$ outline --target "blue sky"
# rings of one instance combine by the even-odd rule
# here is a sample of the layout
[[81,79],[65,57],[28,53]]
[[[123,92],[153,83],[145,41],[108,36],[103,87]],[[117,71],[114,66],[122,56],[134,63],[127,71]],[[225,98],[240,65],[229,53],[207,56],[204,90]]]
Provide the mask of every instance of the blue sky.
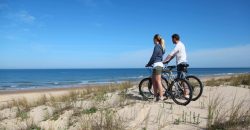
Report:
[[167,53],[170,53],[174,46],[171,41],[171,36],[174,32],[180,34],[181,39],[186,46],[188,54],[188,60],[191,67],[250,67],[250,57],[248,53],[250,52],[250,0],[161,0],[58,0],[0,0],[0,68],[123,68],[144,67],[148,61],[152,53],[153,47],[153,42],[152,38],[155,33],[160,33],[166,42]]

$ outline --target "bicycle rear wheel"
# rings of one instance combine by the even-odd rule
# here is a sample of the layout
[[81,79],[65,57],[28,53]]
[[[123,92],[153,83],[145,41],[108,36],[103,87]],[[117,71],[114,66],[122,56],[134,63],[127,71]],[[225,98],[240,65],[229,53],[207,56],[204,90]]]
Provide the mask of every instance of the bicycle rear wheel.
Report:
[[195,77],[197,76],[190,75],[188,76],[186,76],[186,78],[189,82],[191,86],[193,91],[192,100],[193,101],[197,100],[202,94],[203,90],[203,85],[199,78]]
[[153,98],[153,93],[151,92],[152,90],[150,89],[153,89],[152,82],[152,78],[149,77],[147,78],[142,79],[140,83],[139,84],[139,91],[140,95],[142,95],[144,99],[148,99]]
[[[174,102],[179,105],[185,105],[189,104],[192,99],[192,90],[191,86],[187,80],[179,78],[176,78],[170,85],[169,89],[171,90],[169,91]],[[188,97],[185,97],[185,95],[188,95]]]

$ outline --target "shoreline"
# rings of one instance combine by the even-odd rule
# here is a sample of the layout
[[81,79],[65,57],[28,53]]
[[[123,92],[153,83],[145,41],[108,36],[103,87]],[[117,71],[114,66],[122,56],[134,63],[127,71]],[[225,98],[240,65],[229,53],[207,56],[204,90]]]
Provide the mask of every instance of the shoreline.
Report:
[[[128,82],[130,81],[125,81],[121,83],[104,84],[93,84],[83,85],[79,85],[64,87],[60,87],[48,88],[44,87],[44,88],[26,89],[10,90],[0,90],[0,98],[1,96],[2,95],[15,94],[19,94],[36,93],[42,93],[51,92],[68,91],[72,91],[82,89],[93,88],[91,87],[96,88],[103,87],[112,85],[116,85],[121,84],[127,82]],[[132,82],[130,82],[133,85],[135,85],[139,83],[136,81]]]
[[[111,85],[115,85],[120,84],[125,82],[129,82],[133,85],[138,85],[141,80],[141,79],[133,81],[129,80],[116,83],[112,83],[94,84],[89,84],[69,85],[53,87],[45,87],[37,88],[17,89],[12,89],[0,90],[0,98],[1,96],[2,95],[15,94],[19,94],[36,93],[40,93],[53,92],[66,91],[70,91],[75,90],[88,88],[93,87],[102,87]],[[207,80],[216,79],[221,79],[228,78],[233,76],[237,76],[247,74],[245,73],[236,73],[238,74],[222,75],[215,75],[217,76],[212,75],[202,76],[198,76],[202,82],[206,82]]]

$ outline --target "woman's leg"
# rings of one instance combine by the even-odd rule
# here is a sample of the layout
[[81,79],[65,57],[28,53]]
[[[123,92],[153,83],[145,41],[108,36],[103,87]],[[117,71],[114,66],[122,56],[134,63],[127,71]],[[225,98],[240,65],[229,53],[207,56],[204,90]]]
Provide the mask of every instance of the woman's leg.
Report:
[[156,77],[155,76],[157,75],[152,75],[152,80],[154,92],[154,96],[157,97],[158,95],[158,88],[156,82]]
[[156,84],[159,91],[160,98],[163,98],[163,89],[161,79],[161,75],[155,75],[156,80]]

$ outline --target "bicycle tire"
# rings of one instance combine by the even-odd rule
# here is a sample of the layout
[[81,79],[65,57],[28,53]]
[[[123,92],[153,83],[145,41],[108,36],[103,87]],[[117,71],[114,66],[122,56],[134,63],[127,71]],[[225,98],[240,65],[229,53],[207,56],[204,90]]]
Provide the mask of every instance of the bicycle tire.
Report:
[[[191,102],[192,98],[192,90],[191,86],[187,80],[185,79],[180,78],[176,78],[176,79],[173,80],[175,81],[172,81],[169,87],[170,91],[169,92],[173,101],[177,104],[179,105],[183,105],[185,106],[187,105]],[[176,97],[176,94],[174,94],[173,88],[175,84],[179,82],[180,80],[182,84],[183,83],[187,84],[187,85],[189,92],[189,96],[188,100],[187,98],[182,99],[186,102],[179,102],[177,99],[182,97]]]
[[[143,98],[146,99],[150,99],[150,95],[151,96],[154,94],[150,91],[152,87],[152,78],[150,77],[146,78],[145,78],[140,81],[139,86],[139,90],[140,96],[141,94]],[[142,89],[145,87],[147,87],[147,90]]]
[[[200,99],[198,98],[202,95],[203,91],[203,85],[199,78],[193,75],[189,75],[187,76],[186,77],[186,78],[189,82],[191,86],[193,91],[192,100],[192,101],[196,101],[198,99]],[[201,88],[198,90],[200,90],[198,94],[197,95],[197,96],[194,94],[195,88],[196,85],[194,84],[193,86],[193,82],[192,84],[190,79],[196,80],[196,83],[198,83],[199,86],[197,87]]]

